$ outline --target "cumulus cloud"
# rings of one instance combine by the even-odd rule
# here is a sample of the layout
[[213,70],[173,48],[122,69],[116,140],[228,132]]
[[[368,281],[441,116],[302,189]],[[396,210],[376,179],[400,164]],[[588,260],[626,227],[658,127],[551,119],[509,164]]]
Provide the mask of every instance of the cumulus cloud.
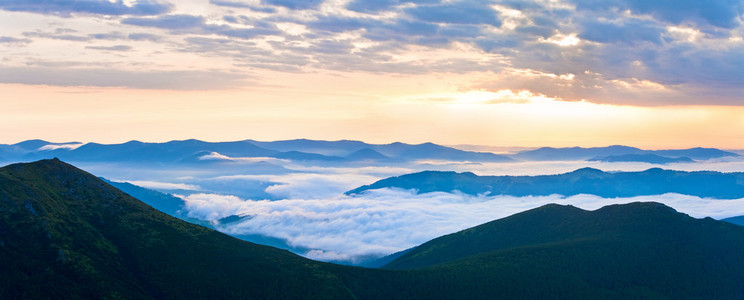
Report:
[[74,14],[116,15],[156,15],[165,13],[171,10],[172,5],[158,1],[146,0],[135,1],[129,6],[122,1],[90,0],[60,0],[56,1],[34,0],[6,0],[0,2],[0,9],[11,11],[22,11],[63,16],[68,17]]
[[434,238],[550,203],[572,205],[585,209],[593,210],[609,204],[643,201],[654,201],[663,203],[692,216],[721,218],[744,214],[744,199],[716,200],[676,194],[608,199],[590,195],[580,195],[569,197],[557,195],[541,197],[478,197],[460,194],[440,193],[415,194],[411,191],[392,189],[380,189],[358,197],[337,196],[330,198],[304,199],[291,199],[274,201],[262,200],[245,200],[232,196],[208,194],[195,194],[183,197],[187,214],[192,217],[207,220],[213,220],[232,215],[250,216],[241,222],[218,226],[219,230],[231,234],[257,234],[279,238],[293,246],[310,250],[301,254],[314,259],[341,261],[356,263],[371,257],[379,257],[415,246]]
[[[676,1],[612,0],[604,2],[584,0],[556,1],[391,0],[311,1],[287,0],[210,0],[211,5],[202,14],[162,2],[89,0],[81,1],[13,1],[0,2],[0,9],[60,15],[87,14],[117,16],[99,24],[110,27],[110,32],[87,34],[70,31],[26,30],[23,39],[0,36],[0,44],[33,47],[32,41],[42,38],[63,41],[119,40],[148,41],[159,45],[158,51],[186,52],[219,62],[220,69],[197,73],[234,74],[233,70],[254,68],[297,73],[325,70],[401,74],[459,73],[482,72],[494,80],[479,87],[491,89],[525,89],[560,99],[639,105],[698,104],[740,104],[744,99],[741,89],[744,77],[739,75],[744,65],[742,35],[742,2],[737,0],[701,1],[690,0]],[[513,69],[532,70],[548,74],[575,74],[574,81],[567,82],[546,78],[535,79],[524,74],[508,72]],[[54,85],[68,85],[67,81],[43,76],[39,80],[25,79],[15,83],[34,81]],[[245,83],[218,76],[220,80],[202,80],[213,86],[227,81],[222,87]],[[127,51],[124,45],[90,46],[88,50]],[[92,83],[79,85],[103,86],[100,77],[71,76]],[[159,29],[157,34],[126,32],[138,28]],[[164,88],[172,88],[173,82],[162,78]],[[150,85],[156,85],[158,80],[148,80]],[[71,21],[64,26],[79,26]],[[177,79],[186,74],[171,74]],[[18,61],[31,59],[15,56]],[[664,90],[648,89],[655,86]]]

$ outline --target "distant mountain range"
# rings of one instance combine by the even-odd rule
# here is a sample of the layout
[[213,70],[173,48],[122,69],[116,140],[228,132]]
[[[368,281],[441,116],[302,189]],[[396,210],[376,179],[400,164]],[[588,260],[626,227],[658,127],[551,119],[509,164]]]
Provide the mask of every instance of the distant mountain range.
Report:
[[[311,161],[327,163],[390,163],[423,160],[437,160],[483,162],[509,162],[517,160],[545,160],[560,161],[567,160],[624,161],[647,162],[657,164],[739,156],[738,154],[711,148],[696,148],[676,150],[643,150],[638,148],[623,146],[615,146],[591,148],[556,148],[546,147],[533,150],[524,151],[509,155],[461,150],[431,143],[415,144],[396,143],[386,144],[370,144],[359,141],[342,140],[338,141],[323,141],[302,139],[267,142],[249,140],[230,142],[206,142],[193,139],[160,143],[148,143],[137,141],[132,141],[120,144],[76,143],[53,143],[41,140],[31,140],[11,145],[0,145],[0,160],[9,161],[30,161],[55,157],[74,162],[111,162],[177,164],[190,163],[212,164],[219,163],[229,163],[237,161],[229,158],[258,158],[265,157],[297,161]],[[206,156],[214,158],[211,154],[219,155],[225,159],[201,159]]]
[[[400,143],[394,143],[381,145],[369,144],[357,141],[329,141],[295,140],[268,142],[261,142],[250,140],[231,142],[206,142],[193,139],[160,143],[149,143],[132,141],[121,144],[73,143],[65,144],[52,143],[40,140],[32,140],[10,145],[0,145],[0,157],[7,161],[27,161],[57,157],[65,160],[79,162],[114,162],[171,164],[176,163],[209,163],[230,162],[229,158],[266,157],[299,161],[344,162],[375,161],[386,162],[420,160],[448,160],[488,162],[507,162],[513,160],[507,156],[484,152],[465,151],[429,143],[415,145]],[[226,159],[200,159],[210,155],[220,155]]]
[[693,219],[659,203],[638,203],[610,206],[591,212],[565,206],[548,205],[427,242],[394,259],[382,270],[349,267],[311,261],[284,251],[239,240],[200,226],[187,223],[160,212],[95,177],[57,159],[5,166],[0,172],[0,299],[74,298],[175,299],[213,298],[308,299],[490,299],[494,297],[543,299],[548,298],[700,298],[739,299],[744,297],[744,261],[740,258],[744,243],[744,227],[709,219]]
[[[647,155],[651,154],[668,158],[677,158],[684,157],[697,160],[705,160],[724,157],[735,157],[740,155],[734,153],[712,148],[695,148],[675,150],[645,150],[633,147],[614,145],[615,146],[587,148],[576,147],[566,148],[559,148],[545,147],[533,150],[523,151],[516,154],[512,157],[523,160],[552,160],[556,161],[567,160],[585,160],[594,159],[600,157],[620,157],[625,156],[625,161],[629,161],[627,155]],[[648,162],[648,157],[638,156],[639,161],[643,161]]]
[[736,199],[744,197],[744,173],[725,173],[710,171],[691,172],[667,170],[655,168],[640,172],[606,172],[591,168],[583,168],[572,172],[555,175],[529,176],[479,176],[469,172],[460,173],[454,172],[427,171],[387,178],[346,192],[347,195],[359,194],[371,189],[390,188],[413,189],[419,193],[436,192],[450,192],[457,191],[472,195],[490,195],[531,196],[558,194],[566,196],[581,194],[590,194],[609,198],[676,193],[695,196],[725,199]]
[[695,161],[687,157],[667,157],[654,154],[624,154],[622,155],[617,155],[601,157],[596,157],[587,160],[590,161],[613,162],[643,162],[653,164],[685,163],[691,163]]

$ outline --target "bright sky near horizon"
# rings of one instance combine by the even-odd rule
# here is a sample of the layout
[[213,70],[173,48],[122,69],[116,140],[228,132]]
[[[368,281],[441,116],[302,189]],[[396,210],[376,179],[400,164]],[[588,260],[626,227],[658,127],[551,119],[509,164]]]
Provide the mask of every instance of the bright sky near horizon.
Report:
[[213,141],[250,139],[273,140],[297,138],[362,140],[378,144],[396,141],[505,146],[598,146],[621,144],[646,148],[678,148],[700,146],[744,149],[744,0],[678,1],[611,0],[457,1],[435,0],[151,0],[139,1],[76,0],[0,0],[0,144],[38,138],[59,142],[70,141],[122,142],[128,140],[161,141],[192,138]]

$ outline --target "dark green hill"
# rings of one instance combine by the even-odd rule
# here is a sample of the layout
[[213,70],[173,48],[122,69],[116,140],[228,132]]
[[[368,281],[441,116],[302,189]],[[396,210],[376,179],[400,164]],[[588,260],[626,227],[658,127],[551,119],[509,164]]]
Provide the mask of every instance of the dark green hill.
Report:
[[590,168],[583,168],[572,172],[554,175],[530,176],[479,176],[469,172],[459,173],[454,172],[426,171],[388,178],[345,192],[349,195],[362,193],[367,190],[383,188],[391,188],[414,189],[419,193],[434,192],[438,191],[445,192],[459,191],[470,195],[504,195],[519,196],[559,194],[566,196],[581,194],[591,194],[609,198],[674,193],[723,199],[736,199],[744,197],[744,173],[725,173],[710,171],[687,172],[654,168],[639,172],[606,172]]
[[0,274],[0,299],[73,299],[77,298],[100,299],[122,298],[127,299],[168,298],[176,299],[217,298],[349,298],[350,293],[332,265],[311,261],[282,250],[245,242],[205,228],[170,217],[114,188],[93,176],[55,159],[26,164],[15,164],[0,169],[0,262],[3,270]]
[[657,203],[616,205],[589,212],[570,207],[550,205],[437,239],[413,249],[391,263],[389,268],[417,268],[412,270],[382,270],[348,267],[312,261],[278,249],[249,243],[166,215],[120,191],[94,176],[55,159],[0,167],[0,299],[382,299],[605,298],[700,298],[741,299],[744,295],[744,261],[741,256],[744,245],[744,227],[710,219],[696,220]]
[[618,297],[622,298],[719,299],[741,299],[744,295],[744,262],[741,258],[744,251],[744,227],[710,219],[695,219],[658,203],[633,203],[624,205],[612,205],[593,211],[586,211],[570,206],[548,205],[432,240],[415,248],[384,267],[388,269],[416,269],[420,272],[442,272],[448,276],[458,276],[459,288],[478,294],[492,288],[472,282],[476,281],[510,285],[512,295],[517,297],[584,298]]

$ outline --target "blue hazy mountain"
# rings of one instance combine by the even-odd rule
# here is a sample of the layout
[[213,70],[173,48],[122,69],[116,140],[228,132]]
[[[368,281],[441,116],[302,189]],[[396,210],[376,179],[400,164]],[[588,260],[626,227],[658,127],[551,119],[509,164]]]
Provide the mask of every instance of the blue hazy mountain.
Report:
[[744,216],[735,216],[737,217],[733,217],[722,219],[722,221],[724,221],[735,224],[744,226]]
[[329,141],[302,139],[296,139],[292,140],[272,141],[269,142],[263,141],[245,140],[257,146],[281,152],[297,151],[302,152],[315,153],[330,156],[345,156],[351,153],[365,148],[369,148],[369,144],[359,141],[347,140]]
[[297,161],[341,161],[345,159],[337,156],[330,156],[321,154],[296,151],[288,151],[286,152],[277,153],[270,156],[272,157],[281,159],[285,159]]
[[466,151],[429,143],[417,144],[415,145],[397,142],[389,144],[368,144],[363,142],[346,140],[336,141],[320,141],[301,139],[295,140],[268,142],[264,142],[250,141],[256,145],[269,149],[280,151],[297,151],[322,154],[332,156],[348,156],[356,152],[368,149],[373,150],[389,158],[405,160],[426,159],[457,160],[484,161],[501,162],[513,160],[506,156],[483,152]]
[[480,152],[466,151],[434,144],[432,143],[426,143],[414,145],[396,142],[396,143],[381,145],[371,145],[371,149],[375,150],[380,153],[393,158],[411,160],[428,160],[426,159],[443,160],[471,161],[488,162],[508,162],[513,160],[505,155],[501,155],[485,152]]
[[133,141],[120,144],[110,144],[88,143],[74,149],[63,148],[39,151],[39,148],[52,143],[36,140],[28,141],[13,145],[0,145],[0,155],[7,160],[22,160],[26,161],[56,157],[69,161],[84,162],[117,162],[140,163],[157,163],[168,164],[188,160],[201,153],[215,152],[230,157],[271,157],[302,161],[317,161],[336,162],[365,160],[370,161],[419,160],[430,159],[497,162],[512,161],[509,157],[492,153],[465,151],[429,143],[415,145],[400,143],[380,145],[369,144],[358,141],[335,141],[295,140],[268,142],[260,142],[251,140],[213,143],[190,139],[192,140],[174,141],[162,143],[152,143]]
[[[10,145],[0,145],[0,156],[3,156],[5,160],[34,159],[33,153],[50,153],[60,147],[52,147],[55,146],[77,145],[81,144],[77,142],[59,143],[55,143],[37,139],[33,139]],[[66,151],[70,149],[62,149]]]
[[600,157],[595,157],[587,160],[589,161],[612,162],[642,162],[654,164],[684,163],[691,163],[695,161],[688,157],[667,157],[654,154],[625,154],[623,155],[619,155]]
[[687,157],[692,159],[701,160],[713,159],[714,158],[731,157],[740,156],[735,153],[712,148],[704,148],[698,147],[696,148],[685,149],[677,150],[656,150],[652,151],[652,153],[663,156],[670,157]]
[[123,161],[172,163],[202,151],[211,151],[233,157],[266,157],[274,154],[277,152],[261,148],[246,142],[228,142],[212,143],[195,140],[186,140],[184,141],[174,141],[163,143],[147,143],[136,141],[132,141],[121,144],[106,145],[94,143],[89,143],[66,153],[59,153],[59,157],[64,159],[76,161],[89,161],[112,162]]
[[558,194],[568,196],[580,194],[592,194],[607,198],[676,193],[695,196],[725,199],[736,199],[744,197],[744,173],[725,173],[710,171],[691,172],[667,170],[655,168],[640,172],[606,172],[591,168],[583,168],[572,172],[555,175],[529,176],[479,176],[469,172],[460,173],[452,172],[426,171],[388,178],[345,192],[349,195],[362,193],[367,190],[385,188],[415,189],[418,193],[459,191],[470,195],[502,195],[521,196]]
[[110,181],[104,178],[101,178],[102,180],[116,188],[141,201],[160,211],[172,216],[180,218],[184,217],[181,213],[185,203],[182,199],[172,195],[144,188],[125,182],[116,182]]
[[365,161],[369,160],[376,161],[382,161],[391,160],[391,158],[381,153],[370,148],[363,148],[345,156],[346,159],[352,161]]
[[512,156],[518,159],[525,160],[585,160],[597,157],[603,157],[627,155],[633,154],[637,155],[646,154],[653,154],[668,157],[685,157],[693,159],[702,160],[732,156],[739,156],[738,154],[711,148],[696,148],[676,150],[644,150],[633,147],[614,145],[615,146],[586,148],[579,147],[563,148],[559,148],[545,147],[533,150],[523,151]]
[[[187,223],[162,213],[91,175],[58,160],[44,160],[33,163],[8,165],[0,170],[0,298],[7,299],[308,299],[490,299],[495,296],[513,299],[661,298],[680,299],[696,298],[737,299],[744,297],[744,261],[740,257],[744,244],[744,227],[709,219],[693,219],[658,203],[640,203],[610,206],[591,212],[563,206],[549,205],[436,239],[415,248],[388,264],[389,270],[366,269],[315,262],[278,249],[242,241],[203,227]],[[242,221],[240,216],[219,220],[228,223]]]

